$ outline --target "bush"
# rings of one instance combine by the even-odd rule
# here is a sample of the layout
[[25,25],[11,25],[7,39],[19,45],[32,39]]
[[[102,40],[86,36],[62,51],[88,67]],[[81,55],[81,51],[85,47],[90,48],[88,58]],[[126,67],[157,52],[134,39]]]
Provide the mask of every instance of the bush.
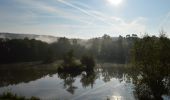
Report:
[[93,57],[93,56],[86,55],[82,57],[80,61],[81,61],[82,65],[86,67],[86,69],[93,69],[95,65],[95,61]]

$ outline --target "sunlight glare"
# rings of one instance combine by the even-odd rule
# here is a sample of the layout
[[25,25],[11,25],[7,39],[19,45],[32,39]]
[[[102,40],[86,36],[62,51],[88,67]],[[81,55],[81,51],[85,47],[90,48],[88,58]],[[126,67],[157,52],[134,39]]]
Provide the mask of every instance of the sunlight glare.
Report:
[[109,3],[114,5],[117,6],[121,4],[122,2],[122,0],[108,0]]
[[122,100],[123,99],[122,96],[112,96],[111,100]]

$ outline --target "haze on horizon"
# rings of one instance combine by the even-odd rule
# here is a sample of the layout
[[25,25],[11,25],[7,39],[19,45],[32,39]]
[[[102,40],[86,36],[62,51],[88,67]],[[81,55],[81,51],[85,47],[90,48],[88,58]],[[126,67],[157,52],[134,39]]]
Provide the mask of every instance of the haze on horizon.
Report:
[[102,36],[103,34],[107,34],[111,36],[116,36],[121,35],[125,36],[127,34],[132,34],[134,33],[139,35],[139,36],[146,32],[152,35],[159,35],[159,31],[163,29],[168,34],[166,35],[170,36],[170,4],[170,0],[136,0],[0,0],[0,32],[25,33],[45,35],[62,36],[80,38],[89,38]]

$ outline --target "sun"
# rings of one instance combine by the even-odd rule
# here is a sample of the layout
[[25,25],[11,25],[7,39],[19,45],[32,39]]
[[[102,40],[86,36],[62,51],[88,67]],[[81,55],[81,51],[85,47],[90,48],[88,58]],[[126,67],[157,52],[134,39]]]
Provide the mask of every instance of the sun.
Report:
[[122,2],[122,0],[108,0],[109,3],[114,5],[117,6],[121,4]]

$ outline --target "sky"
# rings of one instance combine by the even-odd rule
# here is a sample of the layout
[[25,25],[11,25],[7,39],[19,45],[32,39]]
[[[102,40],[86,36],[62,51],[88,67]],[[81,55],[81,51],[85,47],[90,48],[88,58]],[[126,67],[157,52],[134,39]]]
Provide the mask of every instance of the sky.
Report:
[[99,37],[104,35],[102,34],[107,34],[111,36],[118,36],[120,35],[125,36],[128,34],[137,34],[139,37],[147,33],[151,35],[159,35],[160,30],[164,30],[169,37],[170,35],[170,0],[0,0],[0,32],[24,33],[27,34],[37,34],[42,35],[63,36],[71,38],[85,38]]

